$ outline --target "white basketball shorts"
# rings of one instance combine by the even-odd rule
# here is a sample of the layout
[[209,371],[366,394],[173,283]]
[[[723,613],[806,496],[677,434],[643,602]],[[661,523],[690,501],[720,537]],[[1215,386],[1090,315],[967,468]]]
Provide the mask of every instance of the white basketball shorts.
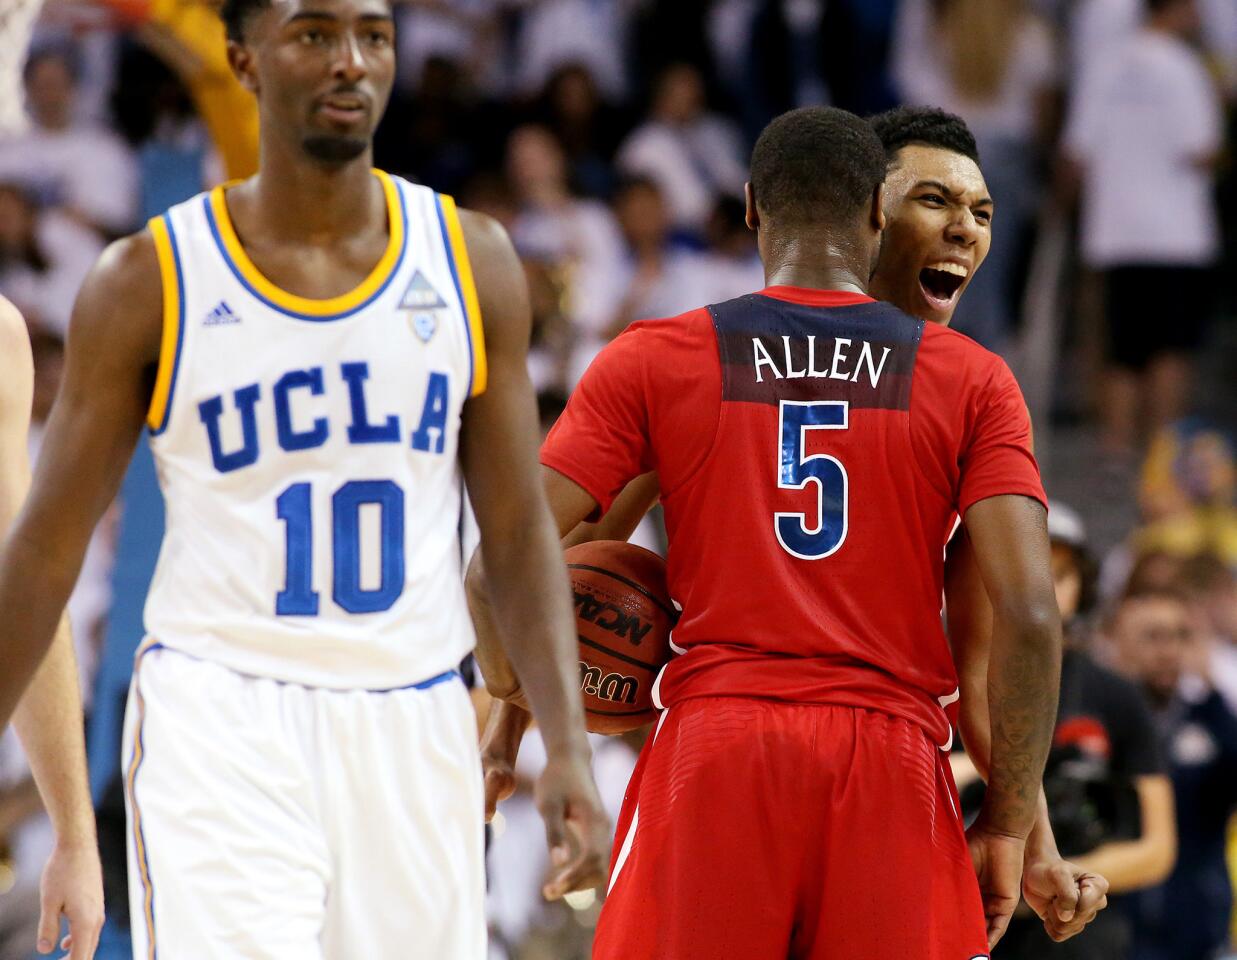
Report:
[[125,732],[131,917],[135,960],[483,960],[485,955],[483,799],[474,715],[466,689],[454,672],[419,685],[385,692],[320,690],[250,676],[153,644],[140,652],[130,689]]

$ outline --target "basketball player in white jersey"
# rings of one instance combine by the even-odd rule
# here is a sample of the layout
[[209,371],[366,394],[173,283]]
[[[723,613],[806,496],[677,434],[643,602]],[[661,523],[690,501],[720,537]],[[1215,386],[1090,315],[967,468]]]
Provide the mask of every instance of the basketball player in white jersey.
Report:
[[[71,960],[86,960],[93,956],[103,922],[102,877],[86,770],[82,710],[76,660],[66,620],[62,620],[50,650],[23,697],[22,691],[32,666],[12,659],[6,647],[0,646],[0,731],[11,717],[55,833],[55,846],[42,875],[38,951],[48,953],[55,947],[62,914],[69,922],[69,934],[61,944]],[[30,345],[24,320],[13,304],[0,296],[0,536],[6,531],[28,492],[30,481],[27,447],[32,401],[33,373]]]
[[474,643],[462,586],[458,532],[465,479],[483,537],[498,618],[521,625],[508,648],[546,738],[551,761],[537,788],[554,864],[546,896],[601,882],[608,832],[591,776],[576,674],[575,629],[561,553],[536,471],[536,414],[525,365],[530,323],[525,279],[507,236],[493,220],[456,209],[452,199],[371,170],[371,138],[394,80],[393,25],[388,0],[228,0],[223,7],[232,68],[259,101],[262,164],[256,177],[188,200],[108,250],[85,283],[72,319],[64,384],[50,423],[34,491],[0,562],[0,645],[32,660],[49,641],[96,521],[114,494],[143,422],[148,428],[167,507],[167,529],[146,612],[147,639],[138,653],[126,725],[134,956],[145,958],[480,960],[485,954],[481,775],[471,703],[454,668]]

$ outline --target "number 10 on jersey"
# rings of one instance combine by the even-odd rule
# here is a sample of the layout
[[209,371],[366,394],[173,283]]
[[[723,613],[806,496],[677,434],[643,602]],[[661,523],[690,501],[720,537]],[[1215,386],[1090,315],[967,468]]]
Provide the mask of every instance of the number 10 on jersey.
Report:
[[823,454],[805,456],[808,430],[848,430],[849,403],[845,401],[800,401],[782,400],[779,410],[778,488],[801,490],[814,483],[817,496],[817,524],[810,529],[807,525],[807,514],[800,512],[776,512],[774,518],[775,533],[780,544],[790,555],[807,560],[823,559],[833,554],[845,541],[848,525],[848,477],[843,464],[834,457]]
[[[331,500],[333,574],[332,599],[339,607],[353,614],[380,612],[389,609],[403,592],[405,575],[404,521],[405,501],[403,490],[391,480],[349,481],[336,491]],[[286,585],[276,596],[276,614],[282,616],[316,616],[319,611],[319,596],[313,585],[313,539],[314,533],[311,484],[302,482],[290,486],[276,499],[276,516],[286,524]],[[361,583],[360,510],[366,504],[376,505],[380,511],[381,572],[380,585],[366,590]]]

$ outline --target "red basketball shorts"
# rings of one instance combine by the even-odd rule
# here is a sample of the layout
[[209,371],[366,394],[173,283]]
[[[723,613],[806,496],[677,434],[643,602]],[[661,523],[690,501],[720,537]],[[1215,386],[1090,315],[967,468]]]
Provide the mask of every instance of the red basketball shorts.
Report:
[[733,698],[693,699],[671,707],[642,755],[619,822],[609,890],[594,942],[593,960],[970,960],[988,957],[982,906],[945,757],[917,726],[885,714],[853,708]]

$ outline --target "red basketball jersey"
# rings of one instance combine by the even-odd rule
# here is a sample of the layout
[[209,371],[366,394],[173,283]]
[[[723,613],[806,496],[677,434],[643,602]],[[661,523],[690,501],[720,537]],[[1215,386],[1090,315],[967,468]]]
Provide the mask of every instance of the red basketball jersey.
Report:
[[585,488],[605,511],[630,479],[654,469],[659,476],[668,535],[668,586],[682,613],[671,639],[677,654],[654,686],[659,706],[701,696],[743,696],[870,708],[913,720],[943,745],[950,736],[943,705],[956,697],[957,678],[941,622],[943,548],[953,516],[988,497],[1010,493],[1046,501],[1030,445],[1030,421],[1017,384],[1004,362],[963,335],[910,317],[890,305],[850,293],[773,286],[755,294],[670,319],[635,323],[595,358],[542,449],[542,462]]

